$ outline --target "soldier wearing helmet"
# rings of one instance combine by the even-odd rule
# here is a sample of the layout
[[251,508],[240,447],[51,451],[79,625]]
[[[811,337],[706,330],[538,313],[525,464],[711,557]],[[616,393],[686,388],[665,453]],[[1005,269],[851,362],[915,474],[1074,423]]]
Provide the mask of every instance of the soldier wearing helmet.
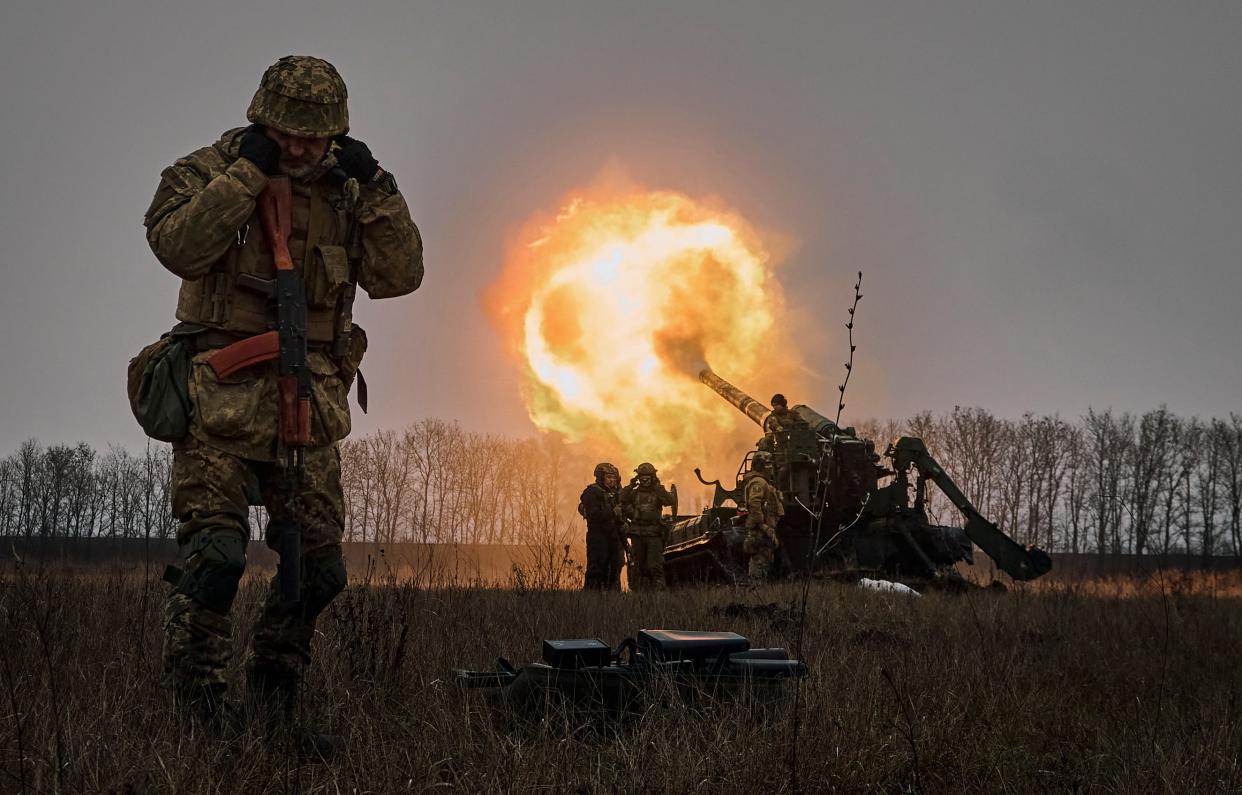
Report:
[[772,396],[770,403],[772,410],[764,420],[764,429],[766,433],[778,434],[796,425],[805,425],[805,422],[789,409],[787,400],[783,394],[777,393]]
[[[375,299],[402,296],[418,288],[423,278],[422,239],[396,183],[363,142],[350,136],[346,85],[332,63],[308,56],[287,56],[266,70],[246,114],[251,125],[226,131],[214,144],[194,151],[166,168],[144,219],[148,242],[157,259],[181,281],[174,334],[187,341],[192,352],[188,390],[193,409],[187,435],[173,445],[172,499],[183,562],[167,606],[164,672],[185,710],[211,720],[219,716],[230,650],[231,610],[244,567],[250,495],[257,494],[273,519],[287,512],[277,448],[277,364],[271,360],[219,379],[206,361],[213,351],[274,328],[274,263],[256,213],[256,199],[274,175],[288,175],[292,184],[290,255],[306,291],[307,367],[313,374],[311,445],[305,451],[305,475],[296,502],[302,537],[302,599],[295,608],[283,608],[274,586],[257,620],[248,668],[252,691],[288,709],[310,658],[315,620],[347,583],[342,553],[343,503],[337,442],[349,434],[351,422],[347,396],[367,345],[366,334],[351,321],[356,287]],[[277,523],[268,523],[267,544],[277,547]],[[365,384],[359,376],[359,400],[365,409]]]
[[628,524],[626,532],[630,542],[629,582],[632,590],[661,590],[665,588],[664,561],[664,546],[668,531],[668,525],[662,515],[663,507],[676,505],[675,486],[671,492],[660,483],[655,466],[645,462],[636,467],[634,477],[621,493],[622,514]]
[[780,495],[771,483],[772,456],[767,451],[758,451],[752,457],[750,470],[745,476],[743,484],[744,503],[747,510],[743,551],[748,557],[748,575],[752,582],[758,582],[768,579],[779,543],[775,528],[785,510]]
[[584,489],[580,498],[579,511],[587,522],[586,543],[586,566],[584,588],[588,590],[604,590],[621,591],[620,576],[625,557],[625,541],[620,509],[620,472],[612,463],[601,463],[596,465],[594,472],[595,481]]

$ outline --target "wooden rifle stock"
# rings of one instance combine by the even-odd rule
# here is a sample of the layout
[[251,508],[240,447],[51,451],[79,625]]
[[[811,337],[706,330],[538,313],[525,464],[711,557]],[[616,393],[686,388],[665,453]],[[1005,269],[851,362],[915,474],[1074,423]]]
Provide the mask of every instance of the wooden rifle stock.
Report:
[[291,184],[287,176],[270,177],[268,186],[258,198],[258,211],[261,224],[275,262],[281,369],[281,376],[278,382],[279,428],[281,443],[290,446],[306,446],[310,444],[310,405],[309,382],[305,374],[299,375],[297,371],[306,369],[305,338],[305,298],[301,283],[295,272],[287,242],[291,231]]
[[276,271],[293,271],[293,265],[287,242],[291,231],[291,207],[292,195],[290,179],[286,176],[269,177],[269,183],[258,199],[258,212],[263,231],[274,259]]

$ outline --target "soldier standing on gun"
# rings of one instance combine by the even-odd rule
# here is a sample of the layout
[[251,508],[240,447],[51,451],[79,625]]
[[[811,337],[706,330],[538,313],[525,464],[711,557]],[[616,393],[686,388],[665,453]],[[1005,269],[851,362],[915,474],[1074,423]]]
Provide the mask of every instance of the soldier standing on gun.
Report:
[[764,432],[776,434],[788,430],[793,427],[807,424],[789,409],[787,400],[783,394],[778,393],[773,395],[770,402],[772,409],[764,421]]
[[668,529],[662,517],[662,507],[675,505],[675,496],[660,483],[656,469],[651,463],[642,463],[635,470],[636,475],[623,490],[621,495],[622,513],[628,524],[627,533],[631,547],[629,566],[629,583],[632,590],[662,590],[666,587],[664,571],[664,546]]
[[585,488],[580,498],[580,512],[587,521],[586,544],[587,559],[584,588],[588,590],[605,590],[620,591],[620,576],[625,556],[624,540],[619,500],[620,496],[619,470],[610,463],[599,463],[594,470],[595,482]]
[[[245,564],[250,494],[258,494],[272,519],[285,518],[291,503],[302,533],[300,601],[283,606],[275,581],[256,623],[247,669],[253,696],[289,715],[310,655],[315,619],[347,584],[342,552],[343,502],[337,442],[349,433],[351,424],[347,395],[366,347],[365,333],[351,322],[356,285],[375,298],[402,296],[418,288],[423,277],[422,240],[392,176],[380,167],[365,143],[350,137],[345,84],[331,63],[307,56],[287,56],[266,70],[246,115],[252,126],[226,131],[214,145],[197,150],[166,169],[144,220],[149,244],[159,261],[182,280],[174,333],[191,341],[189,393],[193,411],[188,434],[173,446],[172,501],[184,569],[171,573],[175,588],[167,603],[164,669],[183,713],[213,722],[221,718],[231,631],[230,613]],[[222,379],[207,361],[216,351],[275,328],[273,255],[256,214],[256,200],[276,175],[287,175],[292,182],[290,254],[305,290],[307,365],[312,374],[311,440],[304,453],[304,476],[292,503],[287,499],[277,436],[277,363],[270,358]],[[267,545],[279,549],[272,522],[268,527]],[[359,400],[365,409],[364,382],[359,378]]]
[[747,510],[743,551],[748,557],[748,575],[752,583],[764,581],[769,578],[776,551],[780,545],[774,529],[785,510],[779,494],[769,481],[771,461],[770,454],[761,451],[754,454],[750,470],[745,477],[743,485],[744,502]]

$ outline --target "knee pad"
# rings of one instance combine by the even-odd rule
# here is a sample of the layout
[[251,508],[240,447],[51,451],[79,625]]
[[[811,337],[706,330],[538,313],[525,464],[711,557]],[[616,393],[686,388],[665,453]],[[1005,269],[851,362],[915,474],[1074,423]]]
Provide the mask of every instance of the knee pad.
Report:
[[303,582],[303,614],[306,620],[313,621],[345,587],[347,582],[346,569],[340,549],[337,547],[304,557]]
[[228,615],[237,593],[239,582],[245,567],[245,538],[239,531],[232,529],[210,529],[199,532],[191,541],[185,559],[186,566],[176,590],[216,613]]

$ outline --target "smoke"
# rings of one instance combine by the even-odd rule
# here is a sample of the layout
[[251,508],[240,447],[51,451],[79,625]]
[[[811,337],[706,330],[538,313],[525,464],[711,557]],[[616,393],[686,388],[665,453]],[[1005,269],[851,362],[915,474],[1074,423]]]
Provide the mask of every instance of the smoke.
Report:
[[656,352],[672,369],[697,380],[698,374],[709,366],[706,359],[703,342],[698,336],[688,336],[682,331],[663,329],[653,336]]

